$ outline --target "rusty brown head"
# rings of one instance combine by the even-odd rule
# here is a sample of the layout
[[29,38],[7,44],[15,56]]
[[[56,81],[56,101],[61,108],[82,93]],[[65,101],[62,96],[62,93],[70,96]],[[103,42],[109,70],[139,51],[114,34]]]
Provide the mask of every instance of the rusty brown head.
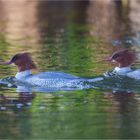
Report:
[[9,64],[14,64],[19,68],[17,69],[21,72],[22,71],[33,69],[36,69],[36,66],[32,60],[30,56],[30,53],[26,52],[22,52],[24,53],[19,53],[13,56],[10,61],[4,62],[0,62],[0,64],[11,65]]
[[127,50],[129,49],[125,49],[123,50],[122,50],[115,52],[109,57],[106,59],[107,61],[114,62],[118,63],[119,67],[124,67],[129,66],[135,61],[136,57],[135,53],[132,51]]

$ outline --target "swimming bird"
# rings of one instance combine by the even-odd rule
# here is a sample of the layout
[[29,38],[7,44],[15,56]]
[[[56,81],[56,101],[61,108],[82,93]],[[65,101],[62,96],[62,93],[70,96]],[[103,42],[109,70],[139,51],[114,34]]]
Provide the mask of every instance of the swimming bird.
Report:
[[123,49],[125,50],[122,50],[115,52],[109,57],[106,60],[117,64],[117,67],[114,68],[113,72],[117,73],[117,74],[126,76],[132,78],[136,79],[140,79],[140,69],[133,70],[131,67],[131,66],[134,62],[136,60],[136,56],[135,52],[131,51],[127,49]]
[[32,69],[36,69],[37,68],[30,55],[30,53],[26,52],[22,52],[24,53],[19,53],[13,56],[10,61],[4,62],[0,62],[0,64],[7,65],[14,64],[17,66],[18,70],[18,71],[15,76],[16,80],[22,82],[26,83],[30,85],[36,86],[47,87],[63,88],[67,87],[68,88],[79,88],[77,89],[85,88],[84,86],[83,88],[84,82],[103,80],[101,79],[103,78],[99,78],[91,79],[81,78],[77,76],[73,76],[73,75],[62,72],[41,72],[36,74],[32,74]]

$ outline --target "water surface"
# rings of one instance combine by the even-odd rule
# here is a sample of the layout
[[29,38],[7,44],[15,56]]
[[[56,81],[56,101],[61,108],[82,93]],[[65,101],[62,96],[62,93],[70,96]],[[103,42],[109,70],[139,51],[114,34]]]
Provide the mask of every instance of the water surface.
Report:
[[[5,60],[10,59],[16,52],[26,51],[30,52],[35,62],[38,67],[38,71],[59,71],[82,77],[97,77],[107,71],[112,69],[113,66],[103,61],[104,58],[112,53],[112,52],[121,48],[128,48],[135,49],[139,55],[139,40],[140,22],[138,17],[139,15],[139,2],[134,0],[129,2],[113,1],[52,1],[28,1],[24,0],[20,1],[8,1],[0,1],[0,59]],[[133,90],[121,90],[123,91],[113,90],[106,82],[105,88],[93,88],[80,90],[47,92],[43,92],[21,93],[17,92],[15,87],[0,86],[0,120],[1,124],[0,129],[0,139],[48,139],[89,139],[111,139],[115,138],[117,139],[140,138],[139,130],[140,122],[139,116],[140,106],[140,94],[138,85],[132,87]],[[17,69],[13,66],[0,66],[0,78],[9,77],[16,74]],[[139,68],[139,59],[133,67],[135,68]],[[125,89],[129,88],[125,82]],[[115,86],[113,82],[112,87]]]

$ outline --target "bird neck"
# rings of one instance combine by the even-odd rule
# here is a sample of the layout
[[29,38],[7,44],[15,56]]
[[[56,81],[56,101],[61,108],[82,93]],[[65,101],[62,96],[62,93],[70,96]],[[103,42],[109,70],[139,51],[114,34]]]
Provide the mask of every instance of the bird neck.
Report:
[[132,63],[131,63],[127,61],[122,61],[124,62],[121,62],[117,65],[121,68],[126,67],[130,67]]
[[16,79],[18,79],[20,80],[31,75],[32,74],[31,70],[24,70],[26,71],[21,71],[17,72],[16,77],[15,75]]

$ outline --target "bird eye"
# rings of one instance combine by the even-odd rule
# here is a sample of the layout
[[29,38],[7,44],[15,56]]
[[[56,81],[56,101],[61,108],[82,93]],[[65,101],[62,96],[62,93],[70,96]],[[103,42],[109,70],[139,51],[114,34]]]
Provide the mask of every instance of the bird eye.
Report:
[[11,62],[14,63],[19,57],[17,54],[16,55],[12,57]]
[[111,58],[116,59],[118,58],[122,55],[117,54],[115,55]]

